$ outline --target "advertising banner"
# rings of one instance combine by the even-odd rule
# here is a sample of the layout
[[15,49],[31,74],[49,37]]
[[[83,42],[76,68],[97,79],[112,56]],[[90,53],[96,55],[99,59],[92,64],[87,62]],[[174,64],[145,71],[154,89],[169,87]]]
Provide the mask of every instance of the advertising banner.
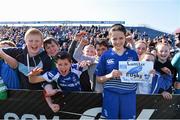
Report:
[[[82,120],[87,119],[99,119],[101,115],[102,98],[102,94],[98,93],[82,92],[60,93],[60,92],[55,96],[53,98],[53,103],[56,103],[60,105],[60,109],[58,112],[54,113],[50,108],[46,102],[44,98],[43,91],[16,90],[9,90],[8,93],[8,98],[5,100],[0,100],[0,119],[6,119],[4,120],[13,119],[17,120],[21,119],[24,120],[28,119],[37,120],[46,120],[50,119],[54,120],[65,119],[78,119]],[[162,95],[137,95],[137,104],[136,102],[137,110],[137,119],[180,119],[180,96],[178,95],[173,95],[173,96],[172,100],[167,100],[163,99]]]

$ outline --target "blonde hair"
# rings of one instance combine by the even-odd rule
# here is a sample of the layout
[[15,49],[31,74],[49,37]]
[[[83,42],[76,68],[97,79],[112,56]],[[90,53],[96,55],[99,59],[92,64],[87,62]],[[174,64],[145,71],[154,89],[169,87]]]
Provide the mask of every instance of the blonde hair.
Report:
[[89,44],[85,46],[83,50],[86,48],[90,47],[94,49],[96,48],[91,44]]
[[158,48],[161,46],[167,46],[170,51],[170,49],[169,44],[160,42],[159,41],[156,45],[156,49],[158,52]]
[[145,55],[149,55],[154,57],[154,61],[156,57],[154,54],[153,54],[149,52],[144,52],[146,53],[143,53],[139,59],[140,60],[142,60],[143,59]]
[[135,46],[136,45],[140,43],[144,44],[146,47],[147,48],[148,47],[146,42],[142,41],[143,40],[139,40],[135,42]]
[[27,38],[27,36],[32,35],[39,35],[41,38],[43,42],[43,36],[42,32],[38,29],[34,28],[31,28],[26,31],[24,39],[26,40]]

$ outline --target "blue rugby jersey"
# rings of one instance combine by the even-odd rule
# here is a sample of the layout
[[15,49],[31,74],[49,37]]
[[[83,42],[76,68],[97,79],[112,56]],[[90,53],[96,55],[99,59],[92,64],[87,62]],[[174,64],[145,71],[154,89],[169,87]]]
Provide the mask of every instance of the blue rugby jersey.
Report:
[[79,80],[83,69],[76,64],[72,64],[71,69],[71,71],[67,74],[69,75],[63,76],[59,73],[59,72],[57,68],[56,68],[53,70],[46,72],[43,76],[44,79],[49,82],[56,81],[56,82],[58,86],[59,87],[64,91],[81,91],[80,80]]
[[[103,76],[110,73],[113,69],[114,69],[118,70],[119,62],[120,61],[138,61],[138,57],[136,52],[133,50],[127,49],[126,47],[125,53],[124,51],[123,55],[119,55],[111,49],[110,49],[103,54],[100,58],[96,68],[96,75],[99,76]],[[124,93],[136,90],[137,85],[135,84],[137,83],[129,83],[121,82],[121,80],[119,79],[111,79],[113,80],[109,80],[104,83],[104,89],[109,89],[109,90],[121,93]]]

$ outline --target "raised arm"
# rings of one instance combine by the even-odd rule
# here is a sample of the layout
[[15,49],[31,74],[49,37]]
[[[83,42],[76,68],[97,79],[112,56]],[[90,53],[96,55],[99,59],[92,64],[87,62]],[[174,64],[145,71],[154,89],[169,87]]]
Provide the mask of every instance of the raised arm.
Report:
[[82,60],[83,52],[82,51],[84,46],[81,41],[75,50],[73,56],[74,59],[79,62]]
[[77,33],[74,37],[74,39],[72,40],[70,45],[68,49],[68,54],[69,52],[71,56],[74,60],[73,55],[78,43],[79,43],[82,37],[82,35],[78,34]]
[[0,50],[0,58],[4,59],[10,67],[14,69],[17,68],[18,64],[17,60],[7,54],[1,49]]

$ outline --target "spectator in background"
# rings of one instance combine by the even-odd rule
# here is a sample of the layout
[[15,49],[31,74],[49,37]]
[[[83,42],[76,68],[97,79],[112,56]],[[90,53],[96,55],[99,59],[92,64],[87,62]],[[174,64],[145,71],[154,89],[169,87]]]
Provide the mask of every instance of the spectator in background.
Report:
[[[174,84],[175,90],[174,94],[175,93],[176,94],[180,94],[180,52],[176,53],[171,62],[171,63],[176,70],[177,72],[178,77],[177,75],[177,82],[176,80]],[[176,73],[175,76],[176,78]]]
[[[95,70],[96,67],[98,62],[99,62],[99,59],[104,52],[108,50],[109,46],[108,43],[108,39],[104,39],[106,38],[102,39],[98,39],[95,45],[96,50],[97,54],[96,59],[97,62],[94,63],[97,63],[92,65],[88,68],[91,69],[93,69],[93,74],[94,74]],[[94,77],[93,78],[93,91],[94,89],[97,93],[98,92],[102,93],[103,91],[103,84],[102,84],[98,82],[97,81],[95,76],[93,75]]]
[[180,29],[179,27],[179,32],[178,30],[175,34],[175,49],[179,51],[180,51]]
[[[77,47],[74,52],[73,57],[77,62],[87,61],[89,66],[93,64],[95,64],[96,56],[96,52],[95,47],[91,44],[89,44],[89,42],[88,38],[83,37],[80,42],[78,46]],[[89,71],[89,68],[88,71],[88,75],[90,78],[90,79],[91,80],[86,82],[91,84],[90,85],[91,90],[92,90],[93,82],[93,78],[90,77],[94,77],[93,76],[94,72],[93,71]]]
[[66,51],[67,53],[68,49],[68,43],[67,42],[63,42],[62,46],[61,47],[61,51]]
[[[72,57],[73,59],[73,63],[74,61],[76,64],[77,61],[73,58],[74,54],[74,52],[77,47],[82,39],[83,39],[84,35],[85,35],[88,33],[84,31],[81,31],[79,32],[74,35],[74,39],[72,40],[68,51]],[[80,82],[82,90],[83,91],[92,91],[91,86],[90,79],[88,73],[88,71],[86,70],[84,71],[83,71],[80,77]],[[88,42],[87,40],[86,42]]]
[[146,52],[147,50],[147,46],[146,42],[142,41],[139,41],[135,42],[135,48],[138,55],[138,58],[140,58],[142,54]]

